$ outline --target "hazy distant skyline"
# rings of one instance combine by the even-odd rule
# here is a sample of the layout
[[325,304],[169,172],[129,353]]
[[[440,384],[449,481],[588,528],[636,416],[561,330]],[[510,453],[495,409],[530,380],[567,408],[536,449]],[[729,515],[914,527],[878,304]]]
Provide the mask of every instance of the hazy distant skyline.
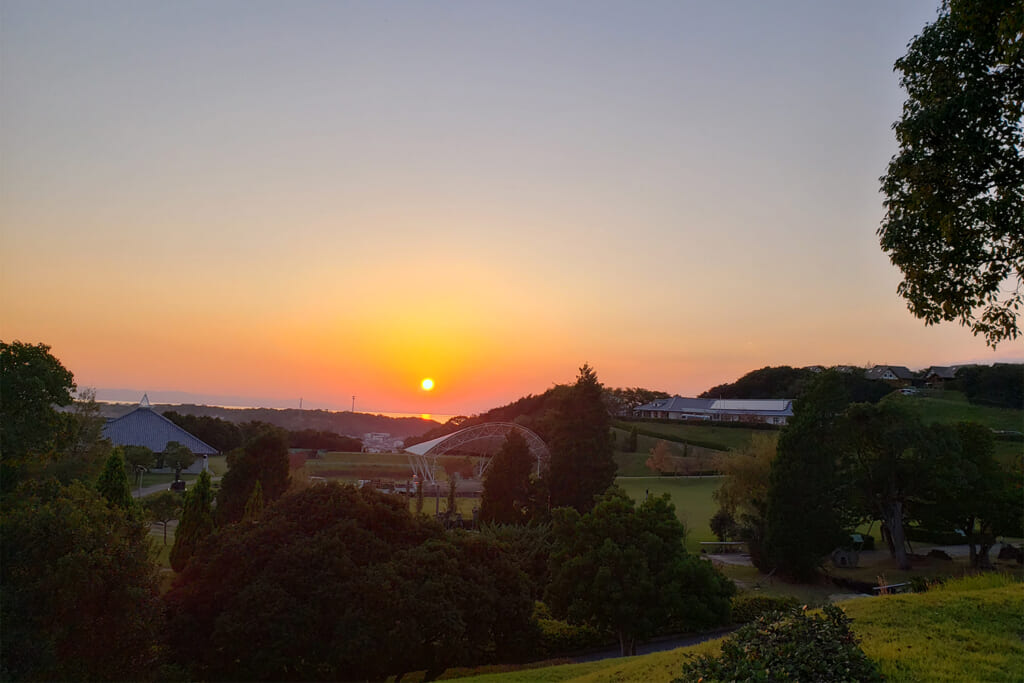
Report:
[[[891,66],[936,12],[939,0],[756,3],[612,2],[44,2],[3,0],[0,11],[0,339],[48,343],[81,385],[262,399],[344,409],[357,394],[357,410],[456,414],[477,412],[572,379],[586,361],[608,386],[641,386],[692,395],[766,365],[897,363],[913,367],[1024,358],[1021,342],[1004,342],[995,353],[957,324],[926,328],[894,293],[900,276],[879,248],[875,234],[883,212],[878,180],[897,146],[891,128],[905,99]],[[433,393],[419,389],[424,376],[437,380]]]

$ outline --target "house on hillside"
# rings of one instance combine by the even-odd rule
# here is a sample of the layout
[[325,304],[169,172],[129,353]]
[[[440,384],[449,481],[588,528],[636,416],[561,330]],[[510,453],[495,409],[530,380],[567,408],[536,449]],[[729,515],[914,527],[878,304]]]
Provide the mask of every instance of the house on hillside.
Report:
[[116,446],[144,446],[158,454],[164,452],[168,443],[175,441],[185,446],[198,456],[195,463],[184,472],[199,473],[207,468],[207,456],[219,454],[217,450],[152,409],[145,394],[136,409],[118,418],[108,420],[102,429],[102,434]]
[[779,425],[785,425],[793,414],[792,399],[712,399],[686,398],[677,395],[667,399],[659,399],[637,407],[634,411],[634,416],[644,418],[703,421],[748,422],[755,422]]
[[924,376],[925,383],[932,388],[943,389],[947,383],[956,379],[956,373],[960,366],[932,366],[925,371]]
[[871,368],[865,371],[865,378],[872,380],[880,380],[888,382],[898,387],[909,386],[914,383],[916,377],[914,373],[904,366],[879,365]]

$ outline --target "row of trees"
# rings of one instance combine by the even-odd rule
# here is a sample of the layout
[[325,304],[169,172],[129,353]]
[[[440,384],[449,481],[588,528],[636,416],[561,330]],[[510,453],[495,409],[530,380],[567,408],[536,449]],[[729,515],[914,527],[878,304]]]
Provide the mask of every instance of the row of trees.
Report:
[[926,424],[901,401],[884,401],[876,405],[851,404],[836,373],[823,373],[801,402],[790,425],[782,431],[776,447],[770,435],[756,438],[747,450],[721,463],[727,479],[716,495],[722,511],[715,524],[726,534],[735,522],[738,534],[750,541],[753,558],[764,569],[771,567],[800,578],[810,578],[829,551],[849,543],[849,533],[863,522],[878,522],[883,538],[900,568],[909,568],[904,530],[911,524],[934,530],[961,532],[969,546],[972,565],[989,566],[988,552],[998,534],[1021,534],[1021,494],[1017,480],[996,460],[992,431],[977,424]]

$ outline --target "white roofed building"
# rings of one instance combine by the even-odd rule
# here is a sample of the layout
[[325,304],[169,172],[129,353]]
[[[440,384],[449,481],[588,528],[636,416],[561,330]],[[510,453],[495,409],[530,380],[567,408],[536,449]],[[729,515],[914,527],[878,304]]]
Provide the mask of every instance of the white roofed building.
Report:
[[634,411],[634,416],[644,418],[736,422],[756,422],[779,425],[785,425],[793,414],[793,399],[704,399],[675,396],[668,399],[660,399],[637,407]]

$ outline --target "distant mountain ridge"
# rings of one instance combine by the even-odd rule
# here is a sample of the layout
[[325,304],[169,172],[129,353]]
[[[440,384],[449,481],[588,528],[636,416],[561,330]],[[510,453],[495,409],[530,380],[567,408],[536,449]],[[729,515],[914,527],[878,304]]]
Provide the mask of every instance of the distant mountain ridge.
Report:
[[[441,425],[436,421],[413,417],[392,417],[374,414],[315,410],[259,408],[228,408],[216,406],[189,404],[152,404],[152,409],[161,414],[172,410],[184,415],[206,416],[218,418],[234,423],[261,421],[292,431],[308,429],[333,432],[338,434],[360,438],[366,433],[377,432],[388,433],[397,438],[403,439],[420,435]],[[100,410],[105,418],[117,418],[135,409],[137,404],[101,403]]]

